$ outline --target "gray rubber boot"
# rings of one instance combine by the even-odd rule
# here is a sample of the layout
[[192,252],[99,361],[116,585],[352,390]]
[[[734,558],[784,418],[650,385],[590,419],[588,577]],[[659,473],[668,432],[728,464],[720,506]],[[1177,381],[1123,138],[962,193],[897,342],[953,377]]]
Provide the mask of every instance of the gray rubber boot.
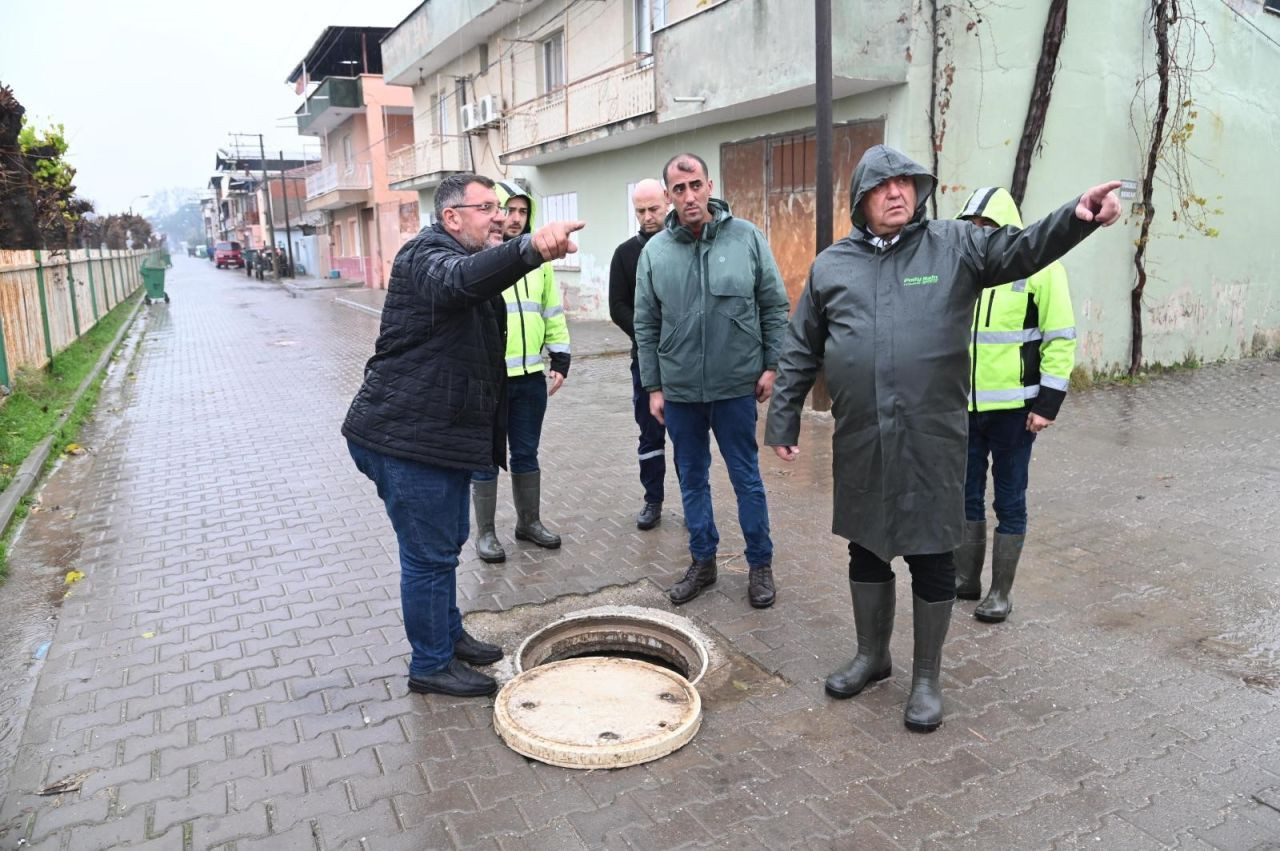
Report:
[[965,521],[961,544],[954,550],[954,559],[956,574],[956,595],[959,599],[976,600],[981,597],[981,575],[986,553],[986,519],[979,521]]
[[891,662],[889,646],[894,624],[895,604],[895,581],[876,583],[850,582],[857,640],[857,645],[854,658],[841,669],[829,675],[825,682],[825,692],[838,700],[854,697],[870,683],[887,678],[891,673]]
[[514,501],[517,512],[517,524],[514,536],[519,540],[528,541],[546,549],[555,549],[561,547],[561,538],[544,527],[540,519],[540,470],[528,473],[511,474]]
[[949,627],[954,599],[930,603],[913,595],[913,622],[914,640],[912,684],[904,715],[905,726],[914,732],[927,733],[934,731],[941,725],[943,717],[943,704],[940,681],[942,647]]
[[1010,593],[1026,535],[1013,535],[996,532],[993,537],[992,566],[992,583],[986,598],[975,608],[974,617],[983,622],[996,623],[1004,621],[1012,611]]
[[506,554],[495,532],[495,517],[497,486],[497,479],[485,481],[472,481],[473,504],[476,518],[476,551],[479,558],[486,563],[500,563],[505,561]]

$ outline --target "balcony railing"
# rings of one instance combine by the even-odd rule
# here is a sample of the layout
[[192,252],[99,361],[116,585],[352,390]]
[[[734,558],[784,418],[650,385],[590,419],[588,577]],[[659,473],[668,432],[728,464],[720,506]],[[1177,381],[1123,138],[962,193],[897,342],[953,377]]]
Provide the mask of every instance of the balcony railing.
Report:
[[435,135],[392,153],[388,159],[388,180],[393,184],[431,176],[465,171],[469,170],[467,149],[464,137]]
[[652,65],[638,68],[636,61],[629,61],[572,82],[563,88],[512,108],[504,118],[502,125],[502,146],[504,152],[511,152],[653,112],[655,107],[654,70]]
[[307,199],[315,198],[333,191],[349,189],[354,190],[367,190],[372,187],[371,162],[358,162],[347,165],[335,163],[323,167],[306,179]]

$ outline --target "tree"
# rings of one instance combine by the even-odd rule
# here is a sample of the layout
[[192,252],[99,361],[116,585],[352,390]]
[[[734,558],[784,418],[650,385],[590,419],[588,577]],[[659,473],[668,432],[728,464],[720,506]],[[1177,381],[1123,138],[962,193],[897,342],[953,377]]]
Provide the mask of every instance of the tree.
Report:
[[93,203],[75,195],[75,170],[65,158],[68,148],[62,125],[53,125],[40,132],[27,121],[24,109],[8,87],[0,86],[0,233],[0,245],[13,249],[64,248],[71,246],[81,216],[93,210]]

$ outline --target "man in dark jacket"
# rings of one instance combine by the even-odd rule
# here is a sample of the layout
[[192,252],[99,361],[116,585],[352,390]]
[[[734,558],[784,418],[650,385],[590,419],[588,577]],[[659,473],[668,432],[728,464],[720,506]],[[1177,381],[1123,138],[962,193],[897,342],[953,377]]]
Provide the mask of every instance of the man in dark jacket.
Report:
[[895,603],[891,558],[904,555],[912,573],[914,645],[913,679],[903,721],[910,730],[929,733],[941,724],[940,658],[955,596],[953,550],[960,541],[964,520],[969,330],[979,289],[1031,275],[1119,216],[1119,201],[1109,193],[1120,183],[1098,185],[1030,228],[979,229],[958,221],[926,221],[924,209],[937,181],[924,169],[894,149],[876,145],[865,154],[851,178],[853,233],[819,254],[792,318],[780,362],[776,393],[768,417],[765,441],[784,461],[796,458],[801,406],[820,368],[824,366],[835,415],[833,532],[850,540],[850,580],[858,645],[853,661],[827,678],[826,691],[836,698],[853,697],[869,683],[891,675],[889,648]]
[[631,338],[631,368],[634,416],[639,430],[638,455],[641,483],[644,490],[644,506],[637,519],[637,527],[642,530],[654,529],[660,522],[665,491],[665,427],[649,412],[649,396],[641,385],[634,326],[634,310],[637,266],[642,250],[652,236],[661,231],[668,206],[662,182],[648,178],[637,183],[632,190],[632,204],[640,231],[616,248],[611,261],[609,280],[609,305],[611,320]]
[[341,429],[357,467],[374,482],[396,533],[400,553],[402,610],[411,650],[409,689],[414,692],[472,696],[493,694],[497,682],[463,663],[490,664],[503,657],[500,647],[483,643],[464,632],[456,602],[456,568],[460,551],[469,534],[468,487],[472,472],[505,464],[504,330],[506,317],[501,292],[544,262],[577,250],[568,235],[584,226],[579,222],[550,224],[529,235],[502,243],[503,214],[491,180],[473,173],[447,177],[434,193],[437,222],[403,245],[394,262],[376,348]]
[[667,195],[674,207],[661,231],[644,247],[638,264],[634,325],[643,388],[649,392],[650,414],[666,425],[674,446],[692,560],[685,574],[667,593],[675,605],[690,601],[716,581],[718,533],[714,521],[709,479],[710,436],[713,432],[735,491],[749,570],[748,599],[753,608],[769,608],[775,599],[767,503],[759,468],[756,437],[757,403],[769,400],[789,304],[781,277],[764,236],[749,222],[733,218],[725,201],[711,197],[713,186],[702,159],[689,153],[674,156],[662,171]]

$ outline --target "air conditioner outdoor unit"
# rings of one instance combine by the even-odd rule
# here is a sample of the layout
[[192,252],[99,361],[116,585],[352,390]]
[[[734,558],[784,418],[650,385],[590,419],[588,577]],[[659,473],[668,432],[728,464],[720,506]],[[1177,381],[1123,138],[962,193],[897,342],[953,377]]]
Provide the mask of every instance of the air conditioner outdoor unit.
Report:
[[464,104],[461,108],[461,122],[463,131],[468,132],[477,129],[481,123],[478,118],[478,113],[476,104]]
[[500,103],[494,95],[489,95],[480,99],[477,103],[478,117],[480,125],[489,125],[498,122],[501,117]]

